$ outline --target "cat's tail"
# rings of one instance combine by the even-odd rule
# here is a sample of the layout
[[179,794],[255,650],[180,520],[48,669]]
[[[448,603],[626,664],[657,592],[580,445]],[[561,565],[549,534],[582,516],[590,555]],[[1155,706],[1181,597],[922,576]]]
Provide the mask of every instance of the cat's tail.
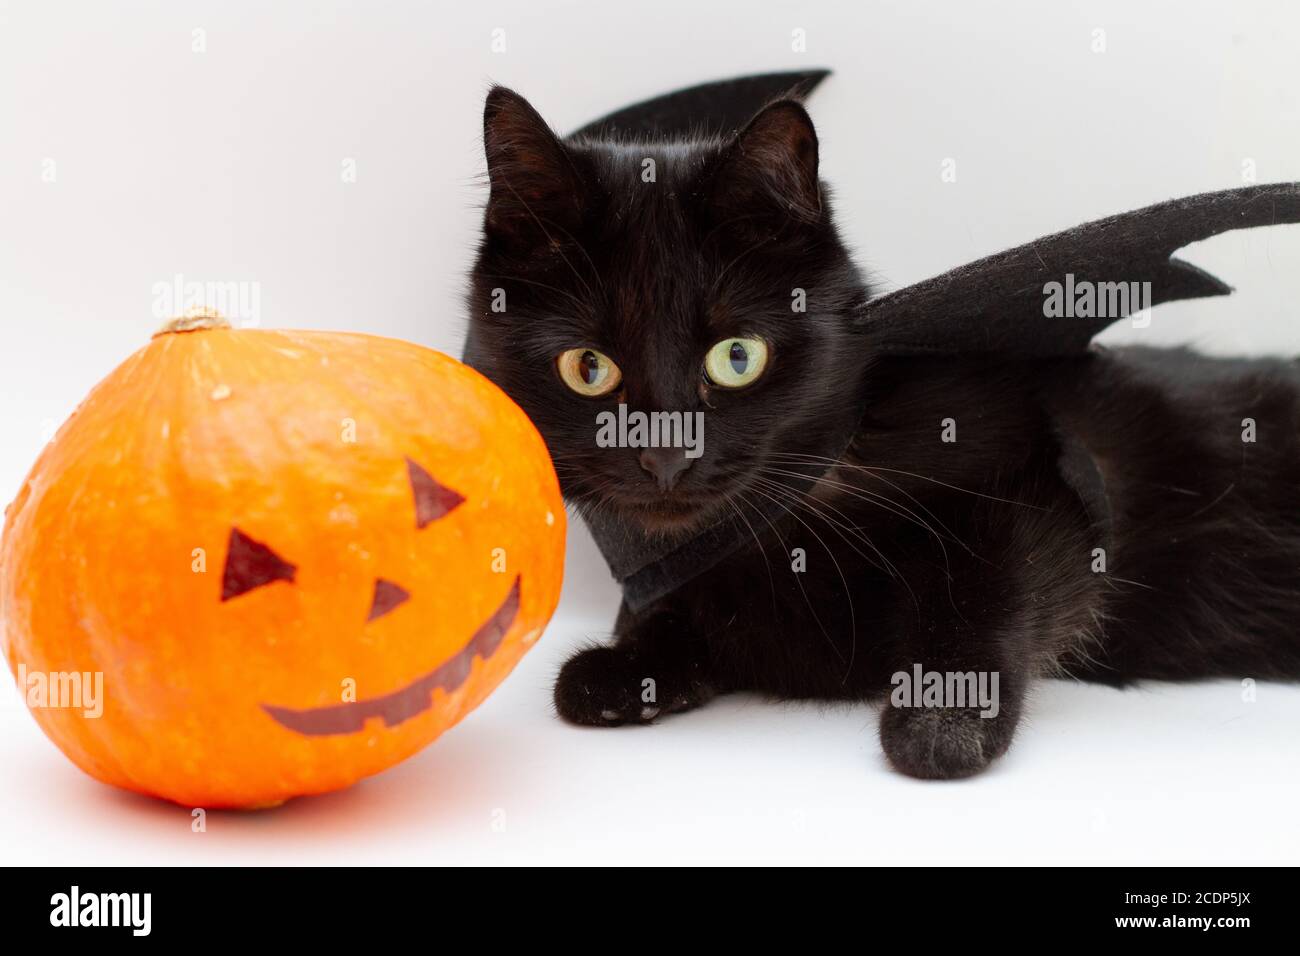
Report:
[[826,69],[759,74],[706,83],[657,96],[617,110],[589,123],[570,135],[575,138],[591,137],[670,138],[706,132],[725,135],[739,130],[764,106],[776,99],[787,97],[803,100],[832,72]]

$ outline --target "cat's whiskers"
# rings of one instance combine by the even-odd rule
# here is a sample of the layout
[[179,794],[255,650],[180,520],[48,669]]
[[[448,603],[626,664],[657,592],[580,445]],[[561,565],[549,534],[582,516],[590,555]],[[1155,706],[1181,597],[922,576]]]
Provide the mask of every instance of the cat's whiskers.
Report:
[[834,465],[844,468],[862,471],[870,475],[882,471],[901,475],[932,483],[958,492],[999,502],[1041,511],[1049,511],[1045,507],[988,494],[956,486],[931,477],[898,469],[879,466],[854,465],[839,459],[801,453],[780,453],[786,456],[801,458],[806,462],[813,461]]
[[[796,580],[808,610],[834,653],[843,662],[844,657],[820,618],[797,574]],[[752,508],[767,522],[773,533],[782,546],[783,554],[786,550],[785,543],[763,509],[746,499],[743,492],[738,499]],[[749,490],[761,496],[797,520],[803,523],[790,507],[769,494],[760,489],[751,487]]]
[[776,612],[776,588],[775,579],[770,562],[758,534],[752,525],[744,515],[740,508],[733,500],[732,496],[724,494],[723,499],[726,504],[745,525],[749,530],[753,538],[766,567],[770,586],[770,591],[774,615]]
[[[841,485],[851,497],[858,497],[865,502],[873,504],[900,517],[904,517],[926,530],[933,536],[940,549],[944,561],[945,577],[950,599],[956,608],[956,604],[952,589],[952,582],[951,563],[947,548],[942,537],[930,526],[916,516],[908,509],[893,500],[861,488],[857,486],[835,482],[831,479],[822,478],[817,480]],[[986,560],[974,552],[971,548],[958,538],[940,522],[941,526],[954,542],[960,546],[972,557],[987,564]],[[909,585],[908,590],[914,606],[919,607],[916,597]],[[807,478],[807,474],[799,473],[794,473],[794,477]],[[902,509],[902,512],[894,510],[894,508]],[[766,471],[774,471],[771,469],[762,469]],[[924,509],[932,516],[928,509]]]
[[[952,595],[952,577],[950,556],[943,538],[937,531],[908,508],[888,498],[857,486],[838,482],[822,477],[817,482],[839,487],[843,493],[873,505],[912,522],[932,535],[941,552],[944,563],[945,575],[950,596]],[[951,539],[972,557],[985,563],[989,563],[975,552],[939,521],[940,526]],[[798,472],[785,472],[778,469],[770,469],[764,468],[765,472],[789,475],[798,478],[808,478],[805,474]],[[925,509],[927,513],[933,516],[929,509]]]
[[[836,481],[823,476],[815,479],[815,485],[823,485],[840,491],[849,496],[881,508],[890,513],[909,521],[926,531],[934,537],[944,556],[945,566],[949,566],[948,555],[943,536],[935,528],[909,508],[884,496],[856,485]],[[794,478],[809,478],[805,473],[781,469],[763,468],[762,472]],[[973,555],[971,549],[948,529],[939,522],[949,539]]]
[[[793,501],[827,524],[856,553],[874,566],[882,567],[852,543],[844,532],[848,531],[868,545],[884,564],[883,568],[889,576],[901,581],[915,600],[915,596],[906,580],[899,575],[896,568],[872,542],[856,528],[828,517],[812,504],[808,498],[780,483],[760,476],[753,477],[771,491]],[[842,583],[849,608],[851,644],[850,655],[842,681],[847,681],[856,656],[856,642],[857,636],[856,611],[848,579],[834,553],[815,529],[792,509],[787,509],[788,513],[797,520],[814,536],[830,558]]]
[[[897,483],[879,474],[872,472],[863,472],[870,478],[882,482],[901,494],[911,502],[943,531],[948,535],[949,539],[961,546],[969,554],[974,555],[973,551],[944,524],[942,520],[919,499]],[[907,506],[879,494],[880,498],[901,509]],[[785,453],[773,453],[772,458],[779,461],[783,458],[788,457]],[[847,485],[868,494],[877,494],[857,485]],[[835,471],[834,465],[826,471],[828,475]],[[848,466],[856,470],[859,466]],[[785,462],[794,467],[790,462]]]
[[[609,478],[601,482],[570,492],[566,495],[566,507],[571,509],[579,515],[589,520],[600,514],[602,508],[608,509],[611,505],[607,493],[610,489],[618,484],[618,480],[614,478]],[[585,475],[578,475],[579,480],[587,482]]]
[[[860,527],[852,524],[848,516],[828,502],[812,498],[808,493],[776,479],[755,475],[753,479],[763,484],[770,490],[778,490],[784,494],[791,497],[806,510],[835,527],[848,532],[871,548],[879,560],[874,560],[859,549],[853,548],[857,553],[875,567],[887,573],[892,577],[896,577],[896,568],[863,531]],[[824,506],[844,520],[837,522],[827,516],[817,505]],[[759,471],[770,472],[770,468]]]
[[[914,606],[919,609],[919,603],[916,595],[906,578],[860,528],[851,525],[847,516],[823,500],[817,503],[830,508],[843,518],[845,522],[837,522],[823,514],[813,503],[814,499],[808,493],[791,488],[771,479],[763,479],[771,486],[782,489],[786,496],[791,497],[804,508],[830,525],[833,530],[858,554],[870,563],[884,571],[892,578],[900,582],[906,590]],[[857,538],[867,544],[883,563],[883,567],[853,545],[845,536],[844,530],[852,532]],[[951,592],[951,579],[949,575],[949,587]]]
[[[885,566],[881,569],[900,582],[907,591],[913,605],[919,609],[919,602],[915,593],[907,580],[874,544],[859,528],[853,527],[848,530],[855,532],[855,536],[866,543],[880,558]],[[839,528],[848,527],[835,522],[823,514],[811,503],[816,500],[807,492],[792,488],[771,479],[763,479],[770,485],[774,485],[784,490],[787,496],[794,496],[796,502],[802,504],[805,508],[825,521],[844,538],[843,531]],[[867,561],[878,567],[876,563],[845,539],[846,543]],[[817,502],[833,510],[848,522],[848,517],[825,501]],[[947,575],[950,594],[951,596],[951,573]],[[945,550],[945,562],[948,557]]]

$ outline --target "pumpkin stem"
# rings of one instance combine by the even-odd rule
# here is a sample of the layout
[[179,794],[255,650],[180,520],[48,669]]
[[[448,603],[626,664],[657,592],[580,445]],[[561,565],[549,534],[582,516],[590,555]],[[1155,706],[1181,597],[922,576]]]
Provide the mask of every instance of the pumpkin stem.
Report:
[[216,329],[231,329],[231,323],[215,309],[210,307],[202,306],[189,309],[181,316],[170,318],[152,337],[157,337],[164,334]]

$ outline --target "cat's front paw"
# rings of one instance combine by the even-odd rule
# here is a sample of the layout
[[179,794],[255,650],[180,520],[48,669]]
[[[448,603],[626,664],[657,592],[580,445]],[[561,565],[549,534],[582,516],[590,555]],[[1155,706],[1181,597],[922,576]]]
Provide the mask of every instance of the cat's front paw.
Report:
[[571,723],[595,726],[616,726],[629,723],[645,724],[666,713],[674,713],[699,706],[711,695],[703,684],[647,665],[625,649],[617,647],[597,647],[582,651],[570,658],[561,669],[554,688],[554,703],[560,716]]
[[891,765],[902,774],[923,779],[955,779],[971,776],[984,770],[993,760],[1006,752],[1012,739],[1015,720],[1005,713],[992,717],[981,717],[978,707],[898,707],[887,705],[881,715],[879,731],[882,747]]

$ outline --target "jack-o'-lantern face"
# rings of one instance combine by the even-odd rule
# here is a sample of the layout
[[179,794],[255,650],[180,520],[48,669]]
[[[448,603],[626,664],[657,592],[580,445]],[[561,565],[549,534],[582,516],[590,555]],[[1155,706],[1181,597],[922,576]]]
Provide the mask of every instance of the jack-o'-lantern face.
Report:
[[[473,658],[489,659],[513,623],[519,608],[521,577],[515,576],[510,590],[494,613],[483,622],[454,656],[404,686],[382,695],[328,706],[295,709],[263,703],[263,709],[282,726],[305,735],[347,734],[361,731],[369,718],[382,718],[384,726],[393,727],[431,707],[435,688],[450,694],[459,688],[469,674]],[[294,585],[297,568],[266,543],[255,540],[234,526],[230,532],[221,585],[221,602],[278,582]],[[422,530],[464,503],[464,496],[438,482],[418,464],[407,457],[406,469],[411,487],[415,530]],[[412,598],[403,585],[377,576],[366,620],[367,624],[393,612]]]
[[564,555],[564,510],[546,446],[523,412],[486,379],[444,355],[397,340],[339,333],[232,329],[188,322],[152,340],[101,383],[47,448],[8,511],[0,557],[0,630],[12,671],[103,673],[104,704],[97,720],[70,709],[33,709],[36,721],[72,760],[100,780],[195,807],[254,807],[346,786],[415,754],[475,708],[507,675],[540,635],[558,600]]

